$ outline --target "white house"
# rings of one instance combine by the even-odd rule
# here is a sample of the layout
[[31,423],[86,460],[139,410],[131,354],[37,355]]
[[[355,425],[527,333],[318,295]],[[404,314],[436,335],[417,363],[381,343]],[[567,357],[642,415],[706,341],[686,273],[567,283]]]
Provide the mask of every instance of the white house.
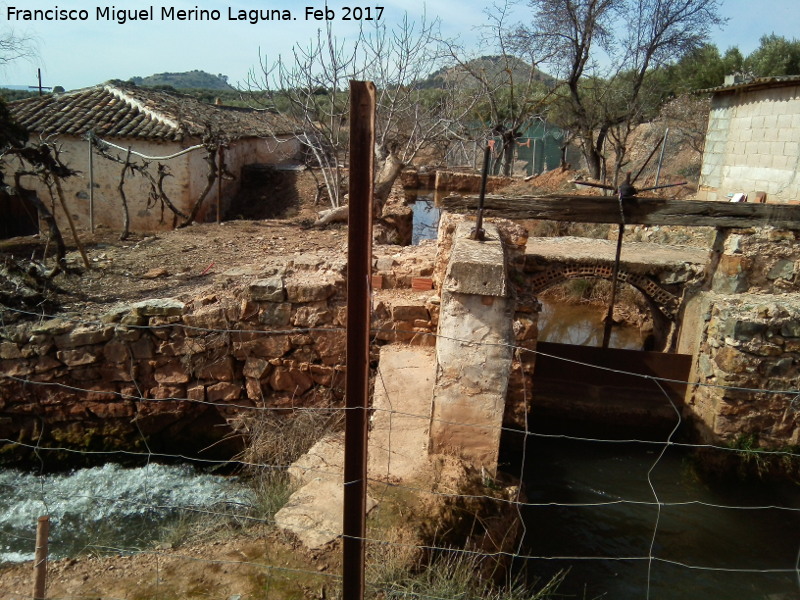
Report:
[[[234,176],[215,182],[198,213],[198,221],[216,217],[217,199],[223,216],[240,187],[242,167],[253,164],[278,164],[296,161],[301,151],[300,144],[290,132],[278,131],[275,116],[265,111],[206,104],[187,96],[114,82],[61,94],[52,94],[11,102],[8,107],[15,120],[29,131],[32,141],[40,136],[57,142],[62,150],[61,159],[80,174],[63,180],[65,197],[70,214],[80,227],[89,228],[91,195],[94,226],[122,230],[123,214],[119,188],[122,166],[92,151],[91,168],[89,133],[122,149],[109,148],[110,152],[124,160],[130,147],[132,160],[142,164],[142,155],[152,158],[150,169],[155,175],[157,163],[167,164],[171,177],[164,179],[164,189],[173,204],[187,214],[207,186],[209,169],[204,147],[180,154],[182,150],[201,144],[209,132],[225,141],[222,157],[226,170]],[[132,231],[144,232],[172,228],[173,214],[150,198],[150,185],[145,178],[129,171],[126,175],[124,189],[128,204]],[[50,203],[50,191],[33,176],[22,179],[24,187],[35,190],[43,202]],[[64,221],[60,210],[54,211],[58,219]],[[3,164],[7,174],[13,165]],[[94,193],[89,195],[91,178]]]

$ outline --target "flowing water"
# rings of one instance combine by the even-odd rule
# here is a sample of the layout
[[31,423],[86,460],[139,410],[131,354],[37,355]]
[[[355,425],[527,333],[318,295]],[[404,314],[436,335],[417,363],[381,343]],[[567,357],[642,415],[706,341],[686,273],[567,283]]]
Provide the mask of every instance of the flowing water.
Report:
[[[800,575],[797,571],[800,540],[800,491],[797,487],[756,484],[727,484],[704,481],[692,469],[687,452],[674,447],[659,459],[661,448],[646,444],[617,444],[534,438],[528,445],[524,472],[525,488],[531,505],[522,511],[527,532],[521,555],[543,558],[517,562],[531,576],[548,578],[560,570],[569,570],[565,582],[559,590],[565,597],[656,600],[795,600],[800,598]],[[679,505],[656,507],[656,496],[659,502]]]
[[[673,446],[661,457],[662,445],[574,440],[533,435],[526,446],[524,462],[515,466],[521,470],[529,503],[537,505],[524,508],[523,517],[528,531],[520,554],[533,558],[516,562],[530,577],[549,577],[562,570],[568,570],[565,582],[558,590],[569,598],[627,600],[800,600],[800,488],[759,483],[719,483],[699,477],[687,450]],[[540,339],[553,342],[599,346],[602,338],[602,312],[581,306],[544,303],[539,323]],[[637,327],[615,326],[611,339],[611,347],[641,349],[643,340]],[[602,440],[609,432],[597,428],[581,435]],[[675,505],[657,507],[656,501]],[[635,432],[625,437],[637,438]]]
[[168,527],[175,527],[183,520],[199,513],[224,511],[247,502],[248,494],[234,479],[202,473],[188,466],[169,466],[154,464],[137,468],[125,468],[112,463],[99,467],[82,469],[69,473],[40,475],[12,470],[0,470],[0,563],[33,560],[36,522],[41,515],[51,516],[50,555],[56,559],[74,555],[91,549],[118,548],[151,548]]

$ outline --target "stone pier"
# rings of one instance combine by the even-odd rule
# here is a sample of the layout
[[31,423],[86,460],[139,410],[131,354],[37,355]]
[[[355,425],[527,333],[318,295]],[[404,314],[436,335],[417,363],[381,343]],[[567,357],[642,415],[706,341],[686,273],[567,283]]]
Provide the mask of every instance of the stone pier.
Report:
[[441,291],[441,303],[436,351],[436,380],[434,386],[429,449],[431,453],[456,454],[474,465],[493,473],[496,469],[505,402],[512,362],[514,301],[510,294],[505,256],[499,233],[495,225],[485,224],[486,241],[471,240],[472,223],[462,222],[456,228],[450,257]]

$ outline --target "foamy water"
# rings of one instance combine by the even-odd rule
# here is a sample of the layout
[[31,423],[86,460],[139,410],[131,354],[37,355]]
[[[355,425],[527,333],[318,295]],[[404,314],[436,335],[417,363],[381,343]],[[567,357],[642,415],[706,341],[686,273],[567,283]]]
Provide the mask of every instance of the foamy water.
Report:
[[33,559],[36,524],[40,516],[49,515],[51,520],[50,555],[54,558],[63,558],[85,550],[114,548],[123,551],[152,546],[164,524],[185,514],[196,515],[198,511],[228,511],[229,507],[247,502],[247,491],[233,479],[201,473],[187,466],[152,465],[129,469],[112,464],[84,469],[66,474],[37,475],[10,470],[0,471],[0,562],[16,562]]

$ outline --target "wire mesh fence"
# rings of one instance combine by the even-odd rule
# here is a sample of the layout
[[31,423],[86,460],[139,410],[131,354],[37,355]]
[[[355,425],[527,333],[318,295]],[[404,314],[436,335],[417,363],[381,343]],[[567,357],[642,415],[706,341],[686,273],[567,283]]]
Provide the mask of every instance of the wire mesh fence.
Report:
[[[369,493],[391,507],[372,514],[367,533],[368,592],[375,597],[439,598],[474,597],[491,593],[473,581],[482,564],[503,565],[509,597],[546,597],[562,579],[592,577],[582,566],[591,563],[620,574],[629,584],[612,588],[637,598],[685,598],[693,586],[723,589],[732,582],[741,588],[740,598],[795,597],[800,591],[800,515],[795,496],[775,494],[773,502],[757,502],[762,496],[745,494],[740,502],[691,496],[696,488],[687,489],[672,454],[699,451],[736,456],[748,461],[796,461],[800,455],[794,449],[774,450],[686,442],[678,434],[685,424],[681,412],[663,387],[666,381],[650,377],[660,397],[674,409],[674,423],[663,439],[619,439],[539,430],[526,420],[524,428],[503,427],[503,434],[522,439],[503,468],[507,479],[477,473],[469,486],[423,485],[372,474]],[[140,598],[163,598],[190,593],[180,574],[190,575],[198,597],[281,598],[298,591],[314,597],[335,597],[342,581],[330,552],[301,550],[295,539],[275,526],[275,515],[293,491],[287,473],[292,462],[325,432],[337,429],[345,409],[335,399],[325,406],[270,406],[268,402],[214,401],[189,397],[154,399],[141,392],[122,394],[115,389],[106,393],[141,404],[176,401],[207,409],[234,410],[250,419],[249,450],[227,459],[213,459],[151,450],[143,432],[138,448],[105,450],[0,439],[5,448],[27,449],[39,464],[26,473],[8,471],[0,486],[11,510],[53,515],[51,551],[63,559],[51,571],[48,598],[124,598],[120,581],[131,581]],[[486,516],[493,513],[517,522],[513,544],[475,545],[434,526],[422,536],[410,536],[398,523],[421,524],[411,512],[430,503],[451,508],[450,514],[480,511],[468,516],[469,527],[495,536]],[[610,478],[568,479],[550,467],[577,447],[580,460],[596,471],[635,449],[639,461],[627,477],[640,485],[621,492]],[[65,486],[57,469],[66,458],[98,462],[138,462],[132,480],[121,467],[105,465],[100,477]],[[3,372],[1,378],[32,390],[58,388],[76,398],[95,397],[103,390]],[[384,388],[390,407],[372,407],[375,415],[416,420],[426,428],[432,415],[407,411],[405,399]],[[26,532],[4,523],[0,535],[4,548],[33,547],[35,517]],[[29,592],[24,577],[4,566],[3,597],[14,598]],[[114,584],[85,572],[86,580],[71,579],[70,570],[93,561],[95,574],[114,570],[121,575]],[[341,478],[336,465],[306,465],[307,478]],[[289,414],[315,423],[292,433],[272,417]],[[796,402],[800,391],[736,388],[744,394],[766,394]],[[241,330],[190,327],[181,323],[164,323],[163,329],[181,327],[205,334],[241,334]],[[723,553],[707,540],[716,536],[735,550]],[[526,414],[535,415],[535,395],[525,398]],[[296,442],[291,452],[272,452],[291,438]],[[286,334],[283,330],[249,332],[264,337]],[[110,525],[112,511],[124,517],[120,527]],[[375,373],[375,387],[384,385],[380,363]],[[318,328],[291,329],[292,334],[313,334]],[[763,512],[772,515],[768,523],[750,518]],[[560,476],[566,486],[555,492],[551,483]],[[397,499],[421,498],[408,509]],[[343,327],[327,327],[323,330],[345,336]],[[596,585],[583,593],[604,597]],[[216,577],[224,582],[223,589],[208,582]],[[763,536],[783,535],[769,545]],[[522,347],[513,347],[518,354],[536,352]],[[480,424],[444,423],[481,429]],[[189,475],[186,463],[201,469]],[[712,597],[713,589],[693,597]],[[88,508],[90,518],[75,516]],[[223,552],[208,552],[216,544]],[[466,516],[459,514],[446,527]],[[218,480],[208,472],[225,474]]]

